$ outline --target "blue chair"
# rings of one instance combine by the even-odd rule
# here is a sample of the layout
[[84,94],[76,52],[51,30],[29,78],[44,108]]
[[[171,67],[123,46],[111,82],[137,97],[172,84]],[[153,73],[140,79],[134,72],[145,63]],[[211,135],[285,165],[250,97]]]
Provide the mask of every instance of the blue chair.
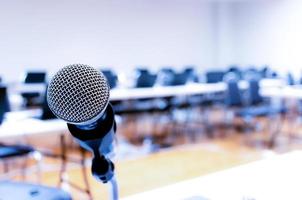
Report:
[[174,75],[175,73],[173,69],[171,68],[166,67],[164,68],[163,68],[158,72],[157,77],[158,75],[157,82],[155,82],[159,85],[166,86],[172,86],[174,81]]
[[238,111],[236,113],[237,116],[242,117],[247,125],[251,125],[252,122],[255,118],[260,117],[264,117],[268,120],[267,125],[271,119],[275,117],[286,112],[286,110],[284,106],[278,107],[271,106],[270,103],[265,101],[261,95],[259,93],[259,79],[255,78],[249,80],[249,87],[247,91],[248,95],[247,96],[247,100],[245,106]]
[[[23,81],[23,84],[27,85],[28,84],[45,84],[46,82],[46,72],[34,71],[30,71],[26,73],[26,74]],[[25,99],[25,106],[29,107],[32,106],[40,105],[39,98],[42,94],[38,92],[34,91],[30,92],[21,92],[21,96]]]
[[242,73],[244,72],[241,71],[239,66],[235,65],[230,65],[225,74],[229,73],[233,73],[237,75],[239,78],[240,79],[242,79]]
[[227,91],[225,100],[225,104],[229,107],[239,107],[243,106],[243,104],[240,90],[238,86],[238,82],[234,80],[231,80],[227,82]]
[[194,66],[187,66],[183,71],[183,73],[186,73],[188,77],[188,81],[193,82],[199,82],[199,78]]
[[137,78],[135,86],[137,88],[144,88],[153,87],[156,81],[157,77],[157,75],[156,74],[152,74],[144,72],[142,73],[140,73]]
[[[0,143],[0,160],[3,161],[4,169],[5,173],[9,173],[9,166],[7,160],[10,159],[20,157],[26,158],[26,159],[31,156],[37,161],[38,165],[37,164],[38,169],[39,181],[40,179],[40,164],[42,156],[41,153],[36,150],[31,146],[29,145],[9,144]],[[0,87],[0,126],[3,121],[4,117],[4,114],[9,111],[9,104],[7,96],[6,87]],[[22,165],[22,173],[24,179],[25,175],[26,165]]]
[[118,76],[111,70],[101,70],[101,71],[105,76],[111,89],[115,88],[117,85],[118,80]]
[[290,73],[287,73],[287,81],[288,85],[295,85],[295,81],[293,76],[292,73],[288,72]]
[[[44,96],[43,100],[44,98],[41,108],[42,108],[42,112],[41,116],[38,116],[39,119],[44,120],[56,119],[57,118],[50,109],[47,102],[47,94],[46,96],[47,90],[45,90]],[[47,86],[46,87],[47,89]]]
[[255,79],[250,79],[252,80],[249,80],[248,98],[249,102],[247,103],[250,105],[259,105],[259,104],[264,102],[264,100],[262,96],[260,95],[259,91],[260,89],[259,84],[259,80]]
[[205,73],[206,77],[206,82],[209,83],[215,83],[222,82],[223,80],[224,74],[225,76],[225,71],[209,71]]

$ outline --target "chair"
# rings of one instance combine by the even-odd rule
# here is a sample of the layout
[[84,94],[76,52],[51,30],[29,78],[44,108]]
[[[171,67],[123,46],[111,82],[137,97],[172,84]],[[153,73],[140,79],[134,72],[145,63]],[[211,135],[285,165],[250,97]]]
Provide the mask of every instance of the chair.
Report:
[[[164,107],[159,111],[163,112],[167,112],[167,115],[169,119],[169,124],[172,125],[172,130],[169,130],[169,132],[179,132],[181,128],[185,131],[187,126],[182,126],[188,122],[189,113],[187,109],[190,105],[190,102],[188,97],[164,97],[166,98],[161,98],[161,101],[164,102]],[[163,86],[178,86],[187,84],[190,79],[190,76],[192,72],[189,70],[177,73],[172,70],[173,69],[167,68],[163,68],[160,72],[161,79],[158,84],[162,85]],[[180,110],[182,109],[186,109],[187,110]]]
[[[151,74],[149,71],[145,70],[139,70],[138,72],[138,76],[136,80],[135,87],[138,88],[149,88],[154,86],[157,78],[157,75],[155,74]],[[153,98],[144,98],[146,99],[141,99],[131,102],[133,103],[133,107],[132,112],[137,113],[139,113],[152,112],[156,110],[154,103],[155,102]]]
[[156,74],[152,74],[148,72],[142,72],[138,75],[135,86],[136,88],[140,88],[153,87],[156,81],[157,77],[157,75]]
[[[27,72],[24,78],[23,83],[25,86],[29,86],[30,88],[29,84],[36,84],[34,85],[41,84],[45,84],[46,82],[46,72],[41,72],[29,71],[31,72]],[[41,95],[41,93],[37,91],[27,91],[25,92],[21,92],[21,96],[25,99],[25,105],[28,106],[34,106],[39,104],[39,100],[38,100]]]
[[234,65],[230,65],[225,74],[230,73],[231,72],[236,74],[239,78],[240,79],[242,79],[242,72],[239,67],[240,66]]
[[5,113],[10,111],[10,107],[7,93],[7,88],[4,86],[0,86],[0,124],[1,124],[4,118],[4,115]]
[[[53,119],[57,118],[50,109],[47,102],[47,94],[46,96],[47,90],[45,90],[44,96],[42,104],[42,114],[39,118],[42,120],[46,120]],[[46,87],[47,89],[47,86]]]
[[293,73],[288,72],[287,75],[287,81],[288,85],[295,85],[295,80],[292,74]]
[[209,83],[215,83],[222,82],[223,80],[223,76],[224,78],[225,72],[223,71],[209,71],[207,72],[206,73],[206,82]]
[[158,75],[156,83],[159,85],[164,86],[171,86],[173,85],[174,77],[175,72],[174,71],[172,68],[173,67],[165,67],[163,68],[159,71],[157,77]]
[[246,101],[243,101],[241,93],[236,81],[232,81],[228,83],[228,93],[227,100],[229,101],[229,105],[238,107],[235,112],[235,116],[240,117],[243,121],[245,123],[244,128],[245,132],[251,128],[259,128],[257,123],[251,126],[254,120],[259,117],[267,117],[267,125],[269,124],[269,120],[276,115],[284,113],[285,111],[284,107],[272,107],[269,103],[265,102],[263,98],[259,93],[259,79],[256,77],[249,80],[249,87],[247,91],[247,97]]
[[105,76],[111,89],[115,88],[117,86],[118,76],[111,70],[101,70],[101,71]]
[[46,72],[35,72],[31,71],[33,72],[27,72],[27,73],[24,79],[24,83],[45,83],[46,81]]
[[[8,144],[0,143],[0,160],[3,161],[4,170],[5,174],[9,172],[8,160],[14,158],[20,158],[22,157],[26,159],[24,164],[22,167],[22,177],[25,178],[25,173],[27,162],[27,158],[29,157],[33,157],[37,162],[38,163],[37,168],[39,177],[38,178],[40,182],[40,162],[42,158],[42,157],[41,153],[35,150],[32,146],[26,145],[21,145],[11,144],[13,145]],[[9,104],[7,96],[6,87],[0,87],[0,122],[2,123],[4,116],[5,112],[9,111]]]
[[199,82],[199,78],[194,66],[187,66],[183,71],[183,73],[186,73],[188,77],[188,81],[191,82]]

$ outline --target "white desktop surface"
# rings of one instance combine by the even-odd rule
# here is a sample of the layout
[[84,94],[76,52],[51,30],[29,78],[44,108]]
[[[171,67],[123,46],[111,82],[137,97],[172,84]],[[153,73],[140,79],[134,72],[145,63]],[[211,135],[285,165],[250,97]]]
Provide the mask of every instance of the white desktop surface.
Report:
[[[110,100],[127,100],[145,98],[156,98],[174,96],[185,96],[194,95],[209,94],[221,92],[225,92],[227,88],[227,84],[223,82],[217,83],[189,83],[185,85],[175,86],[156,86],[148,88],[115,88],[110,91]],[[279,87],[284,85],[283,81],[279,79],[263,79],[260,83],[260,87],[263,88]],[[244,90],[248,88],[249,86],[247,81],[239,81],[239,88]]]
[[37,110],[18,111],[10,112],[6,114],[5,119],[1,125],[0,126],[0,139],[3,138],[14,137],[19,136],[39,134],[55,133],[62,133],[68,131],[67,124],[63,121],[58,119],[44,120],[33,118],[41,113],[41,109],[35,109]]
[[276,98],[296,99],[302,99],[302,87],[300,86],[284,86],[286,87],[282,87],[266,88],[261,89],[260,94],[265,97]]
[[172,96],[182,96],[186,95],[205,94],[219,92],[224,92],[227,86],[223,83],[203,84],[196,84],[192,83],[192,84],[183,85],[179,86],[158,86],[147,88],[120,88],[112,89],[110,92],[110,100],[128,100],[132,99],[149,98],[156,98]]
[[302,200],[302,194],[301,184],[302,180],[302,151],[295,151],[282,155],[274,156],[263,160],[254,162],[211,174],[157,189],[124,198],[122,200],[159,200],[163,199],[176,200],[199,200],[203,199],[212,200]]

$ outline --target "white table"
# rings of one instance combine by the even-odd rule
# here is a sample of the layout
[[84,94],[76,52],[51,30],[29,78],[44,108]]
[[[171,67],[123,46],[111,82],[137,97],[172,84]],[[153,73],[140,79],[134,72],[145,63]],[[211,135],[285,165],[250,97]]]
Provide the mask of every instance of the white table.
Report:
[[302,178],[302,151],[297,151],[286,154],[275,156],[248,164],[243,165],[226,170],[175,184],[139,194],[123,198],[123,200],[152,200],[156,199],[183,200],[202,200],[202,197],[207,200],[301,200],[302,198],[301,182]]
[[31,118],[37,116],[41,113],[41,109],[35,109],[37,110],[33,110],[14,112],[10,112],[6,114],[5,119],[3,122],[0,126],[0,139],[2,138],[15,137],[29,135],[39,134],[58,133],[62,134],[63,133],[68,131],[67,125],[64,121],[57,119],[46,120],[42,120],[35,118]]
[[[174,96],[199,95],[197,94],[208,94],[222,92],[226,92],[227,86],[223,81],[218,83],[190,83],[185,85],[177,86],[157,86],[149,88],[115,88],[110,91],[110,100],[117,101],[130,100],[144,98],[156,98]],[[22,84],[15,87],[15,92],[19,93],[24,92],[37,92],[42,93],[46,90],[45,85],[37,84]],[[263,79],[260,83],[260,88],[266,88],[283,86],[285,82],[279,79]],[[11,95],[10,98],[13,102],[18,102],[14,104],[22,103],[21,97],[16,97],[16,95]],[[240,81],[238,86],[242,89],[248,89],[248,81]]]
[[226,86],[224,83],[204,84],[192,84],[194,83],[180,86],[158,86],[147,88],[120,88],[112,89],[110,92],[110,100],[125,100],[145,98],[156,98],[174,96],[181,96],[201,94],[207,94],[212,93],[223,92],[226,90]]
[[[222,82],[217,83],[190,83],[185,85],[177,86],[157,86],[149,88],[115,88],[110,91],[110,100],[127,100],[145,98],[156,98],[174,96],[185,96],[203,94],[210,94],[214,93],[225,92],[227,88],[226,83]],[[263,79],[260,83],[260,88],[265,88],[278,87],[284,85],[283,81],[279,79]],[[247,89],[249,85],[247,81],[239,81],[239,88],[243,89]]]
[[278,87],[266,88],[262,88],[260,92],[262,96],[267,97],[274,98],[291,99],[302,99],[302,86],[285,86],[283,87]]

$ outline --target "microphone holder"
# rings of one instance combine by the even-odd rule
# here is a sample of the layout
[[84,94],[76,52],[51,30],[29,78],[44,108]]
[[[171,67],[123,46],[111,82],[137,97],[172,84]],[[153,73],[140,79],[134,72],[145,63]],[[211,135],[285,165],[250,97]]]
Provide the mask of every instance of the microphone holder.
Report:
[[93,153],[93,157],[91,169],[92,175],[99,181],[103,183],[110,183],[111,187],[110,192],[111,200],[118,200],[118,188],[116,179],[114,173],[114,165],[110,158],[110,154],[113,150],[113,143],[115,135],[116,129],[116,124],[114,118],[114,113],[111,105],[109,104],[106,109],[102,117],[96,121],[93,125],[86,126],[80,125],[82,126],[67,123],[69,130],[73,137],[75,137],[79,144],[85,149]]

